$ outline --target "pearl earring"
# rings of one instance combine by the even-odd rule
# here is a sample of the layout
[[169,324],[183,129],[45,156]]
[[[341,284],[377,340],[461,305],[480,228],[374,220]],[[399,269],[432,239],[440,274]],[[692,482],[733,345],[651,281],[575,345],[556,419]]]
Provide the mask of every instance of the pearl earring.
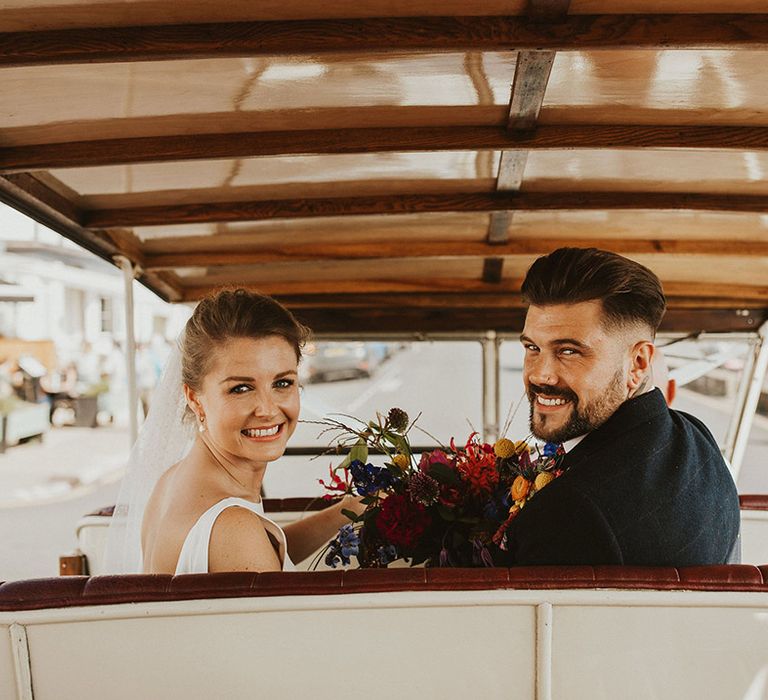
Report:
[[204,423],[205,419],[203,415],[199,416],[199,424],[198,429],[199,433],[201,433],[205,432],[205,425]]

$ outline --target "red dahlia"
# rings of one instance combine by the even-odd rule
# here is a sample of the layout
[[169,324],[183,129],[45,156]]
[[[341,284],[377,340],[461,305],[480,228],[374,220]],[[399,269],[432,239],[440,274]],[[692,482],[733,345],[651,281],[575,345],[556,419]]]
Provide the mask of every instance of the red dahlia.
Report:
[[409,549],[414,546],[429,525],[431,521],[423,505],[411,502],[405,495],[395,494],[385,498],[381,506],[381,510],[376,520],[376,525],[379,531],[391,544],[404,549]]

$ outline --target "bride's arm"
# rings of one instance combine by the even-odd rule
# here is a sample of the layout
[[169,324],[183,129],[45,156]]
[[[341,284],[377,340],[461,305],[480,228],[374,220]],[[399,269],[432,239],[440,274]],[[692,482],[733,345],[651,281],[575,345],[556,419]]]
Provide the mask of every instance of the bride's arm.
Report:
[[341,526],[350,522],[349,518],[341,513],[342,509],[350,510],[358,514],[362,513],[365,507],[356,496],[346,495],[341,501],[309,516],[290,524],[283,528],[286,535],[289,555],[292,561],[297,563],[308,557],[334,537]]

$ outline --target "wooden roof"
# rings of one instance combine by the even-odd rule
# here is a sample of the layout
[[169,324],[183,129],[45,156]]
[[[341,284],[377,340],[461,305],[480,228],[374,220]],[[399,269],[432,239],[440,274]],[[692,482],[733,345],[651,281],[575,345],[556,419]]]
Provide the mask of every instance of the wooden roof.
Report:
[[764,0],[396,0],[229,0],[226,4],[199,0],[0,0],[0,198],[105,258],[125,255],[140,267],[140,280],[168,301],[194,300],[219,283],[241,284],[278,296],[318,332],[519,330],[523,318],[518,285],[534,258],[563,245],[594,245],[626,254],[658,272],[670,300],[664,327],[674,330],[755,329],[768,315],[768,17]]

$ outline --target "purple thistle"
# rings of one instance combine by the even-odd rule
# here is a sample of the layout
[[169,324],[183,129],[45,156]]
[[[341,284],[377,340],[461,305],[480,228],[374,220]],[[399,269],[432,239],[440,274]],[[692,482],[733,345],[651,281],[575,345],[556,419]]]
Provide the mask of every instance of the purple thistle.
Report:
[[409,422],[408,414],[404,410],[394,407],[388,412],[387,421],[388,425],[396,432],[402,434],[407,429]]
[[437,502],[440,492],[440,488],[437,481],[425,472],[417,471],[411,477],[409,481],[409,487],[410,497],[413,502],[421,504],[425,506],[429,506]]

